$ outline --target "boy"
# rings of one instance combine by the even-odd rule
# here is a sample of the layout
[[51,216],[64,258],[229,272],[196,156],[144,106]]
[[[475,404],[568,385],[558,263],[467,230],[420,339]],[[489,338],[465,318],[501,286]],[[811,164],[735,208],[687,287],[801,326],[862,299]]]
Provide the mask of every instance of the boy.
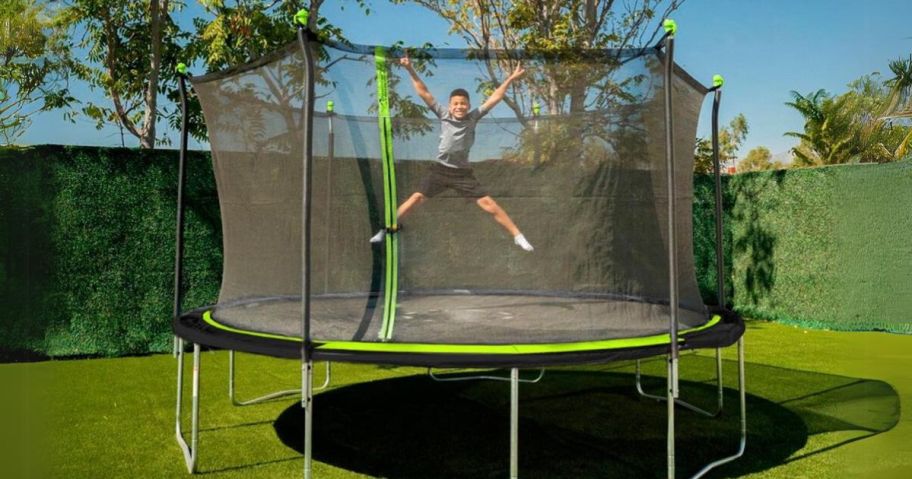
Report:
[[[476,178],[469,163],[469,152],[474,142],[476,122],[491,110],[503,98],[510,83],[523,74],[525,69],[518,65],[513,72],[491,95],[478,109],[471,109],[468,92],[461,88],[451,91],[448,107],[439,104],[429,91],[412,66],[409,57],[400,58],[400,64],[405,67],[411,77],[413,86],[417,93],[441,121],[441,139],[436,160],[420,183],[419,190],[411,195],[396,211],[399,221],[428,198],[433,197],[449,188],[466,198],[475,199],[477,205],[508,231],[513,238],[516,245],[529,252],[534,249],[503,209],[485,192]],[[373,244],[383,240],[386,230],[381,230],[370,239]]]

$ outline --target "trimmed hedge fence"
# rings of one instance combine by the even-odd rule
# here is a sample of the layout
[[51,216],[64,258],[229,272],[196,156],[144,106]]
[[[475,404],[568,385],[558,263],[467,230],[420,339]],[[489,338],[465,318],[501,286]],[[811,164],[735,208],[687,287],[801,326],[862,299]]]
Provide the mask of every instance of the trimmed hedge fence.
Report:
[[[40,146],[22,149],[0,148],[0,336],[0,350],[37,353],[52,356],[137,354],[170,351],[177,163],[177,152],[57,146]],[[860,165],[746,174],[724,178],[727,286],[728,302],[744,315],[813,327],[847,330],[878,330],[912,333],[912,197],[912,161],[881,165]],[[193,152],[188,157],[185,305],[196,306],[213,302],[217,298],[221,269],[221,236],[218,203],[208,154]],[[707,302],[716,303],[712,177],[695,179],[694,243],[699,285]]]

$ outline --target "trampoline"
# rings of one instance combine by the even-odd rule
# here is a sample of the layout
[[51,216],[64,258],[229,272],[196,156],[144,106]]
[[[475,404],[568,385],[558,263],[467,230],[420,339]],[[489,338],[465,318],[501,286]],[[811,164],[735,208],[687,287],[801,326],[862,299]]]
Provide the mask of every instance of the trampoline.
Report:
[[[673,62],[673,23],[658,45],[635,49],[552,52],[473,50],[365,46],[330,42],[298,26],[298,41],[251,63],[199,77],[180,76],[185,129],[182,134],[175,275],[174,332],[179,339],[177,437],[191,473],[197,461],[199,345],[302,360],[302,394],[306,414],[305,477],[311,476],[312,370],[314,360],[442,367],[511,367],[514,409],[518,408],[518,368],[590,363],[668,355],[669,413],[671,432],[677,393],[679,351],[740,345],[744,322],[729,309],[704,305],[697,285],[692,242],[693,144],[701,105],[707,93],[715,91],[713,126],[715,139],[721,82],[707,89]],[[208,130],[223,229],[223,274],[218,303],[184,312],[182,305],[187,81],[199,99]],[[507,88],[503,101],[479,118],[464,158],[481,191],[470,196],[456,188],[430,195],[401,222],[396,211],[412,194],[423,190],[437,159],[442,123],[419,97],[400,60],[406,56],[441,104],[455,87],[468,89],[473,106],[482,105],[509,72],[521,64],[526,74]],[[188,445],[181,426],[184,340],[194,344],[192,433]],[[508,228],[477,198],[492,197],[536,247],[530,253],[514,245]],[[721,212],[717,161],[717,239],[721,244]],[[511,451],[511,477],[517,477],[515,423]],[[673,437],[670,433],[669,477],[674,477]],[[377,230],[386,232],[379,245],[368,241]],[[718,277],[723,278],[721,247],[717,248]],[[720,278],[717,295],[725,297]]]

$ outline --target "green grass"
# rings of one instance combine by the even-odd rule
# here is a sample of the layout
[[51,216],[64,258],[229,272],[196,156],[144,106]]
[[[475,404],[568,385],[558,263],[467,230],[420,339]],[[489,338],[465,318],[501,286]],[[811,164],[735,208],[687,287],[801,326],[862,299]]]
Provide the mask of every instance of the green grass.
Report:
[[[764,322],[751,322],[746,336],[749,440],[745,458],[719,469],[708,477],[795,478],[910,477],[912,473],[912,421],[901,415],[901,404],[912,399],[912,337],[888,334],[811,331]],[[0,462],[4,478],[188,477],[174,436],[175,360],[167,355],[0,365],[0,382],[3,386]],[[420,369],[338,364],[333,367],[333,385],[315,399],[315,475],[319,478],[387,477],[392,478],[504,478],[508,469],[508,383],[482,381],[434,383]],[[521,478],[590,477],[597,478],[665,477],[665,405],[636,398],[630,362],[595,366],[551,369],[540,384],[521,386],[520,469]],[[301,411],[294,399],[287,398],[249,407],[232,407],[227,396],[227,353],[207,352],[202,355],[202,394],[199,468],[202,478],[301,477]],[[738,446],[734,348],[725,352],[726,410],[718,420],[706,419],[678,409],[678,477],[692,474],[702,463],[731,452]],[[296,362],[240,354],[238,361],[238,395],[246,397],[281,388],[295,388],[300,373]],[[714,402],[712,353],[683,357],[683,396],[708,407]],[[661,391],[662,360],[646,363],[647,388]]]

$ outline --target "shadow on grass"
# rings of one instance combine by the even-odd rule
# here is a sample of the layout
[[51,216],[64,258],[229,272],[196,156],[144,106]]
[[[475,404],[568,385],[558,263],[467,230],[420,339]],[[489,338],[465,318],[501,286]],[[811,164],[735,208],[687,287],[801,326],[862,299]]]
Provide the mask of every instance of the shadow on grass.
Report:
[[[509,384],[486,381],[439,383],[417,376],[352,385],[320,394],[315,397],[314,458],[337,467],[376,477],[401,478],[500,478],[508,476],[509,428]],[[524,478],[593,478],[666,477],[666,406],[635,396],[632,374],[597,370],[569,371],[549,371],[542,383],[520,386],[519,467]],[[748,370],[749,385],[761,382],[774,386],[764,397],[748,395],[748,449],[745,457],[716,471],[709,477],[735,477],[781,465],[806,445],[809,435],[837,431],[859,431],[864,435],[791,458],[792,462],[891,429],[899,419],[899,397],[887,383],[752,365]],[[709,419],[679,408],[677,415],[677,470],[680,475],[690,476],[707,463],[736,451],[739,434],[737,390],[725,389],[726,410],[719,419]],[[283,444],[302,452],[303,411],[296,403],[281,413],[274,426]],[[685,399],[710,409],[715,404],[714,384],[684,382],[682,388]],[[665,379],[651,378],[652,386],[660,391]]]

